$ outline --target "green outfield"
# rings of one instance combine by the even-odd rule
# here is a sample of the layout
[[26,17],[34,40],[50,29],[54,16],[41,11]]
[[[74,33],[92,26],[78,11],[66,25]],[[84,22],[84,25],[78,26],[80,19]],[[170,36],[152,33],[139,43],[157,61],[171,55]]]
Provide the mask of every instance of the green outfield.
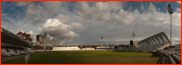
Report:
[[[158,60],[159,62],[159,56],[158,58],[157,54],[153,53],[135,52],[129,52],[125,51],[121,52],[107,51],[49,51],[45,52],[38,52],[31,54],[29,61],[28,59],[28,64],[157,64]],[[3,62],[1,63],[4,64],[23,64],[24,62],[24,57],[20,57],[20,58],[15,59]]]

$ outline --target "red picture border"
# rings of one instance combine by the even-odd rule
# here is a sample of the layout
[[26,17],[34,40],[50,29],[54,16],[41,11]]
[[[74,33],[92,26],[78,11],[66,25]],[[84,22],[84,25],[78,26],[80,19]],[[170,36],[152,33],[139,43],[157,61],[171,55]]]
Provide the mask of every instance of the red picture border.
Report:
[[[0,1],[0,9],[1,9],[1,1],[181,1],[181,0],[2,0]],[[1,65],[133,65],[133,64],[1,64],[1,62],[0,62]],[[159,64],[134,64],[134,65],[159,65]],[[163,64],[163,65],[171,65],[171,64]],[[174,64],[174,65],[181,65],[181,64]],[[181,9],[182,9],[182,5],[181,5]],[[1,36],[1,33],[0,33],[0,36]],[[0,58],[0,61],[1,61],[1,58]],[[0,39],[2,38],[0,37]],[[2,54],[0,53],[0,55]],[[1,16],[0,19],[1,19]],[[182,35],[181,35],[182,38]],[[1,12],[1,10],[0,11]],[[1,13],[0,14],[1,15]],[[182,13],[181,14],[182,15]],[[1,48],[1,46],[0,47]],[[182,17],[181,18],[182,18]],[[0,23],[1,24],[1,23]],[[1,26],[1,25],[0,25]],[[182,27],[181,27],[182,28]],[[1,40],[0,40],[1,41]],[[1,44],[0,44],[1,45]],[[181,48],[182,49],[182,48]],[[1,51],[1,50],[0,51]]]

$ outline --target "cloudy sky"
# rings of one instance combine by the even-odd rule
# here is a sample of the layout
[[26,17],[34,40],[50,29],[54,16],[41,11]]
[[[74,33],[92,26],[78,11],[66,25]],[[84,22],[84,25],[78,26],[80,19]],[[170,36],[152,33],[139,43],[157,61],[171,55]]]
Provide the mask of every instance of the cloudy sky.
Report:
[[[170,34],[170,16],[167,11],[167,6],[169,2],[174,11],[172,15],[173,26],[173,30],[172,37],[174,42],[173,43],[177,44],[181,43],[181,2],[177,1],[169,1],[171,2],[166,1],[162,2],[163,1],[151,1],[153,2],[147,1],[148,2],[141,1],[133,2],[123,1],[117,2],[119,1],[96,1],[86,1],[88,2],[83,1],[79,2],[79,1],[75,2],[63,1],[53,1],[45,2],[47,1],[35,2],[29,2],[31,1],[22,2],[18,1],[14,2],[10,2],[2,1],[1,4],[1,27],[3,27],[15,34],[19,32],[20,31],[25,32],[31,34],[31,35],[35,42],[35,36],[38,34],[42,34],[46,32],[51,38],[51,44],[78,44],[82,45],[105,44],[128,44],[129,40],[133,39],[132,34],[134,31],[135,33],[135,37],[134,37],[136,41],[139,41],[148,37],[155,34],[162,32],[166,33],[169,38]],[[103,36],[103,40],[100,40],[101,36]],[[74,38],[75,34],[78,37]]]

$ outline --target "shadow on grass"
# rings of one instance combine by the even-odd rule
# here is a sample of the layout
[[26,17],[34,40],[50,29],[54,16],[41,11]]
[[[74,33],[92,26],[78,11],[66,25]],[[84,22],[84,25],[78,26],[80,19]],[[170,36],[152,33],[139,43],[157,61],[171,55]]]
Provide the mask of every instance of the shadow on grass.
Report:
[[115,52],[135,52],[133,51],[112,51]]
[[52,59],[46,64],[64,64],[64,59]]
[[[135,52],[137,51],[111,51],[114,52]],[[145,52],[137,52],[139,53],[147,53]]]
[[158,54],[156,53],[152,53],[152,56],[150,57],[158,57]]

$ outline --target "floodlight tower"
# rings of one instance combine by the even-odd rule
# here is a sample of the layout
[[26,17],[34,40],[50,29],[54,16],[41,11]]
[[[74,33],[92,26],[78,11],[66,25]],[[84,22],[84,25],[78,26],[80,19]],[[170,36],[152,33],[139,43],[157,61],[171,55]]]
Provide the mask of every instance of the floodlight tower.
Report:
[[101,36],[101,41],[102,43],[103,36]]
[[[77,35],[74,36],[76,42],[76,39]],[[75,42],[75,44],[76,44],[76,43]]]
[[168,3],[168,8],[167,6],[168,10],[168,11],[170,15],[171,21],[170,34],[170,49],[172,45],[172,17],[173,9],[171,7],[170,3]]
[[135,33],[133,32],[132,36],[133,34],[133,50],[135,45],[134,44],[134,39]]

